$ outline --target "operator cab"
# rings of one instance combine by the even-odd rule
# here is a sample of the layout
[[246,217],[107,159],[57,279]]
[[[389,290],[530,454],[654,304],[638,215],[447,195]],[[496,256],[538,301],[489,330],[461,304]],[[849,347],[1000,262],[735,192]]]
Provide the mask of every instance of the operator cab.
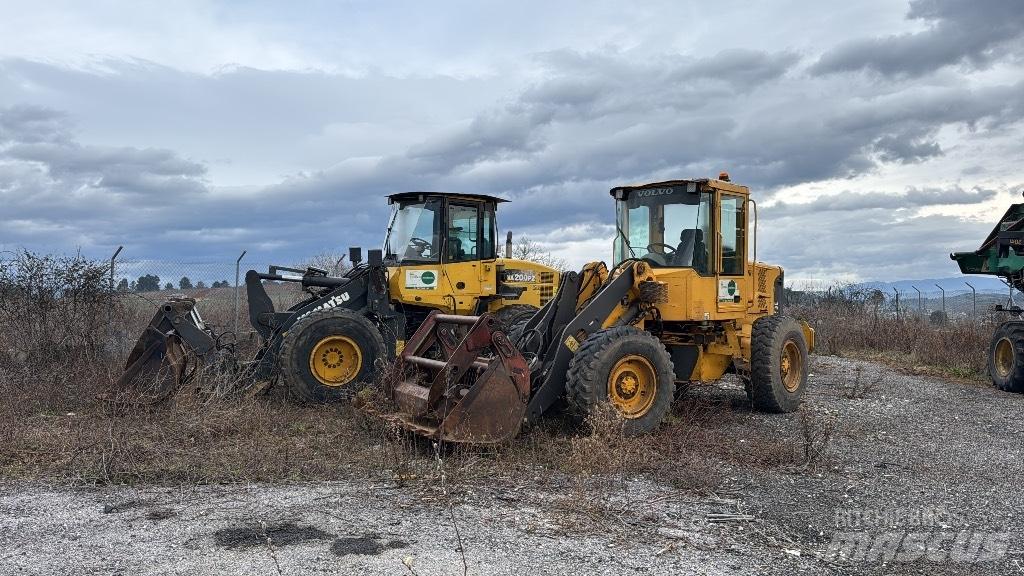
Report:
[[[614,245],[614,259],[616,264],[628,259],[641,259],[656,268],[691,268],[701,275],[742,275],[746,259],[746,203],[749,193],[746,187],[736,185],[724,180],[699,179],[695,180],[678,180],[634,186],[615,187],[609,192],[616,200],[616,216],[617,232]],[[715,250],[716,233],[720,243],[720,251]]]
[[437,263],[452,263],[496,259],[496,230],[495,217],[496,205],[506,200],[488,195],[429,192],[406,192],[388,196],[389,203],[393,208],[384,248],[385,262],[392,264],[413,265]]

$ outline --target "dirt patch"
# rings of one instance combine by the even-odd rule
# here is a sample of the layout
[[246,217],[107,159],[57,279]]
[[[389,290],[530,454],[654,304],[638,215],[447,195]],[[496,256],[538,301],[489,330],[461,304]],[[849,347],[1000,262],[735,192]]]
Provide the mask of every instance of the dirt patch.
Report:
[[162,508],[152,510],[146,514],[146,519],[154,521],[165,520],[176,516],[176,512],[170,509]]
[[253,548],[270,544],[276,547],[288,546],[311,541],[322,541],[334,539],[333,535],[311,526],[303,526],[292,523],[286,523],[264,527],[254,527],[250,526],[226,528],[214,532],[214,540],[219,546],[231,550],[236,550]]

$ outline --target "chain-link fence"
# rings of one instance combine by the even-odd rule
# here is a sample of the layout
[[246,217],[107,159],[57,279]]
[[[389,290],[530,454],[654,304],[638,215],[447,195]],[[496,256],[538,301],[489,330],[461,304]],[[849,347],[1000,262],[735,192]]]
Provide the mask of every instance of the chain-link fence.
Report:
[[[331,262],[269,262],[246,258],[248,252],[243,252],[234,260],[178,260],[134,258],[128,249],[119,249],[109,261],[109,287],[117,296],[127,314],[123,326],[113,325],[114,332],[130,340],[138,329],[147,323],[157,307],[169,298],[183,296],[195,299],[200,313],[207,322],[222,331],[231,331],[243,337],[250,329],[248,318],[248,305],[245,286],[245,276],[248,269],[266,273],[271,265],[286,266],[301,269],[311,264],[326,270],[329,275],[340,275],[345,270],[340,258]],[[302,297],[301,288],[297,283],[268,281],[263,284],[276,309],[286,309]]]
[[937,325],[958,322],[984,323],[999,322],[1006,319],[994,310],[997,305],[1011,308],[1022,295],[1013,293],[1008,287],[1006,292],[979,291],[968,282],[964,282],[962,287],[931,285],[911,286],[910,290],[895,289],[888,291],[857,286],[839,286],[816,292],[793,292],[796,304],[810,304],[834,302],[853,304],[864,313],[880,317],[902,319],[922,319]]

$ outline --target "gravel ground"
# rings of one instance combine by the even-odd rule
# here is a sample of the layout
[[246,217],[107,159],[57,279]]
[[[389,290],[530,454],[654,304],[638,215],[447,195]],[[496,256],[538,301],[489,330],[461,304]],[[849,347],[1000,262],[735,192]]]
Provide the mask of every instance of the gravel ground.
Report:
[[[613,574],[634,573],[763,574],[1024,574],[1024,494],[1020,488],[1024,475],[1024,396],[1001,393],[981,384],[905,375],[872,362],[815,357],[808,401],[820,423],[809,428],[795,415],[762,415],[743,408],[743,392],[731,384],[693,390],[684,402],[706,404],[736,417],[721,418],[736,442],[786,437],[799,446],[802,432],[835,429],[824,463],[807,469],[730,463],[713,493],[679,490],[646,478],[622,481],[604,495],[601,507],[577,501],[571,516],[589,518],[590,522],[567,522],[566,507],[574,504],[571,483],[527,478],[494,486],[461,486],[450,510],[437,490],[344,482],[315,484],[81,489],[32,483],[0,483],[0,574],[188,574],[289,573],[441,575],[463,573],[463,553],[469,574]],[[836,533],[868,534],[868,553],[837,555],[830,546]],[[951,533],[924,557],[903,537],[921,533],[925,541]],[[957,553],[956,536],[980,537],[981,557],[968,548]],[[869,390],[848,393],[855,382]],[[997,558],[985,559],[990,545]]]

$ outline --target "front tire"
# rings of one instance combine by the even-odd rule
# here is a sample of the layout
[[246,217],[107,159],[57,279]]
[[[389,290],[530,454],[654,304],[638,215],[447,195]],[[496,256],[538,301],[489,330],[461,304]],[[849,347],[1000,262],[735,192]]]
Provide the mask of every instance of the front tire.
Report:
[[387,353],[381,334],[375,325],[362,315],[347,309],[329,309],[313,313],[294,324],[284,336],[280,356],[281,373],[288,389],[303,401],[311,403],[325,403],[350,398],[375,378],[377,360],[385,357]]
[[801,326],[791,317],[775,315],[759,318],[753,325],[751,347],[751,365],[750,398],[755,409],[767,412],[791,412],[798,409],[807,384],[808,362],[807,344]]
[[673,400],[675,385],[674,369],[670,356],[662,343],[648,332],[629,326],[623,326],[601,330],[591,335],[583,342],[571,361],[567,376],[567,400],[574,414],[582,420],[602,403],[611,403],[624,418],[623,433],[630,436],[650,433],[659,426],[669,409]]
[[1002,323],[995,331],[990,346],[988,364],[988,370],[993,383],[998,389],[1008,392],[1024,393],[1024,358],[1022,354],[1024,350],[1024,322],[1011,321]]

